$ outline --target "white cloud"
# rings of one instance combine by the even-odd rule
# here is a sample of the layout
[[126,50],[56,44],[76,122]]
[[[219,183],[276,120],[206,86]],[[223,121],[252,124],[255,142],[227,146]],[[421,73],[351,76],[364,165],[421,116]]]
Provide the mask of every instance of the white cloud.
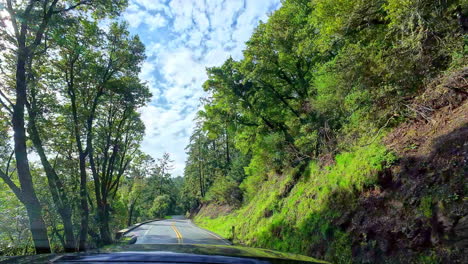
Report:
[[165,26],[167,23],[167,19],[166,21],[165,17],[158,13],[155,15],[151,16],[147,16],[145,19],[145,24],[147,24],[149,26],[150,30],[154,30],[161,27]]
[[142,24],[144,24],[150,31],[154,31],[156,29],[163,27],[167,25],[167,20],[164,16],[159,13],[152,13],[147,11],[141,10],[137,10],[139,11],[129,11],[124,14],[124,18],[128,21],[131,28],[137,28]]
[[143,21],[143,17],[144,17],[146,13],[145,11],[141,11],[137,9],[139,11],[133,12],[128,12],[124,14],[125,21],[126,20],[127,20],[131,28],[138,28],[139,26]]
[[[268,12],[280,6],[280,0],[173,0],[169,1],[157,0],[131,0],[129,11],[123,16],[129,23],[133,32],[141,36],[147,48],[148,59],[142,66],[141,78],[147,81],[154,95],[152,103],[141,110],[142,118],[146,126],[146,135],[142,146],[143,150],[156,158],[160,157],[164,152],[169,152],[175,161],[174,175],[182,175],[186,157],[185,149],[192,131],[196,114],[200,106],[199,98],[204,96],[202,85],[206,78],[205,68],[220,65],[230,56],[240,59],[247,40],[260,19],[266,21]],[[148,34],[147,30],[151,31],[159,28],[161,34]]]
[[156,66],[155,64],[149,61],[145,61],[147,62],[144,62],[141,68],[141,71],[139,76],[141,80],[145,81],[148,85],[153,96],[153,100],[157,99],[161,96],[160,90],[156,88],[157,82],[157,81],[153,73],[155,72]]
[[174,16],[174,23],[173,27],[175,31],[182,31],[186,30],[191,27],[192,23],[192,19],[193,7],[196,2],[197,4],[197,1],[178,0],[172,0],[169,4],[171,11]]
[[158,11],[165,11],[168,15],[170,12],[170,10],[167,5],[164,4],[164,1],[156,0],[136,0],[131,4],[135,5],[137,4],[147,10]]

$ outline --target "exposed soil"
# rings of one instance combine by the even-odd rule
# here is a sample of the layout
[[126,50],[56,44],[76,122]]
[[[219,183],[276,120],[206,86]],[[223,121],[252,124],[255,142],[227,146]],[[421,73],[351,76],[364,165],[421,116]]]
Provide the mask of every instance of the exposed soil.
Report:
[[379,174],[379,185],[360,194],[357,209],[344,215],[335,222],[352,235],[353,244],[353,254],[357,262],[366,263],[468,263],[468,199],[467,195],[468,185],[467,178],[468,170],[468,95],[467,69],[438,83],[433,89],[429,89],[410,106],[416,113],[415,118],[396,128],[385,140],[386,145],[400,157],[396,164]]
[[199,215],[206,217],[212,218],[216,218],[231,213],[234,209],[234,207],[229,205],[208,204],[202,204],[197,211],[192,213],[191,217],[193,217],[198,214]]
[[435,139],[451,133],[455,130],[468,124],[468,106],[466,102],[468,98],[468,67],[458,73],[450,76],[441,82],[437,81],[429,88],[410,105],[408,107],[415,114],[415,118],[397,127],[385,140],[387,146],[401,156],[427,156],[434,149]]

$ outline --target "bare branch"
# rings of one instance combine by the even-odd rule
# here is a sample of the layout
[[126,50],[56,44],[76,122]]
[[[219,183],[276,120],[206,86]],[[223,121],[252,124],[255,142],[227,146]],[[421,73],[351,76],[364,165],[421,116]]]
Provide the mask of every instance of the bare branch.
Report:
[[[0,103],[10,114],[14,114],[13,113],[14,104],[11,101],[4,93],[0,88]],[[3,100],[2,98],[3,96]]]
[[18,169],[14,168],[13,169],[10,173],[9,177],[11,178],[16,171]]
[[12,108],[14,105],[11,101],[4,93],[4,91],[3,93],[1,89],[0,91],[0,95],[5,98],[5,100],[9,103]]

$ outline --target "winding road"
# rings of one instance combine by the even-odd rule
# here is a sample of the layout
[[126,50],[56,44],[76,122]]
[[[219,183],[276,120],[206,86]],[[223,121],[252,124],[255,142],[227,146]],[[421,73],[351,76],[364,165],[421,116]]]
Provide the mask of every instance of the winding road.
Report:
[[196,226],[190,220],[186,219],[182,216],[173,216],[172,219],[163,220],[146,223],[128,232],[125,236],[135,236],[137,240],[136,240],[135,244],[198,244],[221,245],[232,245],[229,241],[223,238],[218,235]]

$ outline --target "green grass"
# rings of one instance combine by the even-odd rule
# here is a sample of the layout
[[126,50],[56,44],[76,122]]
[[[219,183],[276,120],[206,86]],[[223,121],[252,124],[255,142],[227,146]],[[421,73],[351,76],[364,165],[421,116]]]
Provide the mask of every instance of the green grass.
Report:
[[[351,251],[349,237],[332,224],[332,220],[341,215],[342,211],[355,207],[355,193],[365,187],[375,184],[377,180],[377,172],[383,169],[386,164],[393,162],[394,156],[388,152],[384,146],[378,143],[374,143],[366,146],[356,147],[350,151],[337,155],[335,164],[321,169],[315,162],[311,163],[303,176],[296,184],[287,197],[280,198],[283,190],[292,180],[292,171],[280,177],[276,176],[272,177],[262,185],[255,196],[239,209],[229,214],[212,219],[206,216],[203,211],[195,217],[195,222],[199,225],[234,241],[251,246],[274,249],[287,252],[314,255],[314,251],[319,250],[324,247],[326,259],[335,263],[351,263]],[[234,235],[232,231],[233,225],[235,229]]]

